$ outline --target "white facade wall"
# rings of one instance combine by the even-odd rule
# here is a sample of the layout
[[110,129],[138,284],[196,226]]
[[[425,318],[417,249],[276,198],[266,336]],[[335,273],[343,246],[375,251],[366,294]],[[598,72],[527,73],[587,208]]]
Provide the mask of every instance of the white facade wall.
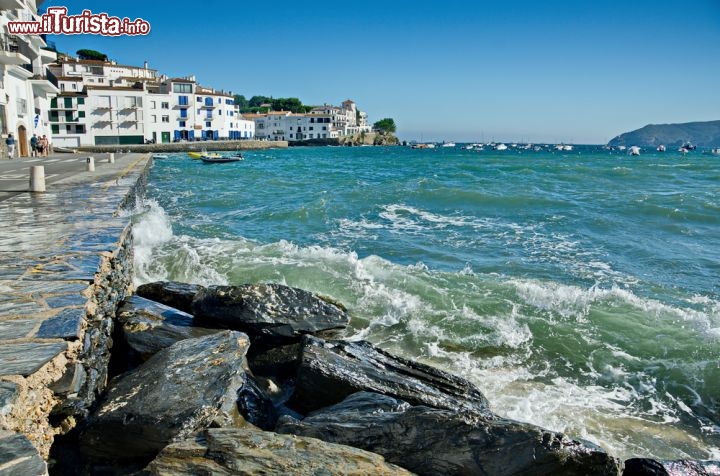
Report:
[[52,76],[47,74],[47,65],[56,59],[56,53],[48,49],[44,39],[38,35],[8,35],[7,22],[21,20],[28,21],[38,18],[35,0],[16,1],[5,1],[0,3],[0,122],[0,126],[3,139],[12,132],[16,142],[15,156],[30,155],[29,141],[33,134],[48,136],[49,141],[53,143],[52,133],[48,126],[47,115],[50,100],[58,91]]

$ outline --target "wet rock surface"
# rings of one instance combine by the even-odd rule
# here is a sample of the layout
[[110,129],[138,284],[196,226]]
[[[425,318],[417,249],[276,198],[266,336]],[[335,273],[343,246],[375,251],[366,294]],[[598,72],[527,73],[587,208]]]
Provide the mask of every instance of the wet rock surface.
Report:
[[118,338],[113,353],[125,363],[127,369],[133,368],[159,351],[179,341],[220,332],[218,329],[209,329],[193,326],[193,316],[177,309],[134,295],[124,300],[119,308],[117,317],[118,323]]
[[355,448],[323,442],[315,439],[244,429],[219,428],[208,430],[196,438],[173,444],[165,448],[160,454],[146,469],[148,475],[190,475],[207,474],[222,475],[245,474],[329,475],[335,474],[350,475],[411,475],[409,471],[385,462],[381,456]]
[[466,380],[426,365],[400,358],[379,349],[367,342],[328,341],[312,336],[304,336],[295,381],[295,391],[287,405],[303,414],[338,403],[353,393],[364,390],[380,393],[402,399],[413,405],[422,405],[453,410],[467,410],[483,414],[489,412],[489,403],[480,390]]
[[625,468],[622,476],[715,476],[720,475],[720,462],[716,461],[687,461],[683,460],[671,461],[659,461],[651,459],[641,458],[633,458],[625,461]]
[[304,334],[332,335],[333,331],[343,330],[349,322],[349,317],[345,311],[336,305],[305,290],[272,283],[265,284],[248,284],[237,286],[212,286],[198,291],[192,303],[192,313],[199,323],[208,327],[222,327],[246,332],[254,341],[254,345],[274,345],[296,341]]
[[545,475],[620,475],[621,464],[598,448],[537,427],[492,416],[483,417],[473,413],[438,409],[421,406],[412,406],[400,400],[381,395],[362,392],[350,396],[342,403],[314,413],[301,421],[285,416],[280,419],[276,431],[317,438],[325,441],[357,447],[382,455],[389,461],[422,475],[470,475],[485,474],[497,476],[522,474]]
[[10,476],[39,476],[48,474],[47,465],[33,445],[24,435],[7,431],[0,430],[0,474]]
[[249,344],[247,336],[239,332],[225,331],[220,333],[179,342],[157,353],[140,367],[121,376],[112,382],[98,408],[91,416],[80,438],[81,449],[85,455],[110,460],[120,460],[152,457],[171,441],[188,437],[195,431],[212,425],[229,426],[243,422],[236,409],[237,394],[245,380],[243,360]]
[[148,283],[138,286],[135,292],[139,296],[174,308],[187,313],[192,313],[191,306],[193,300],[196,294],[205,287],[197,284],[191,284],[173,281],[158,281],[156,282]]

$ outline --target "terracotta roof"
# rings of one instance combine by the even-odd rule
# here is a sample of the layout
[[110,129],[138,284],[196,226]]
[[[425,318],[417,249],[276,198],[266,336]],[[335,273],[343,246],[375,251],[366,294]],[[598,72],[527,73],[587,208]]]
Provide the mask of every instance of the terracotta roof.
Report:
[[83,78],[81,77],[69,76],[58,76],[55,78],[59,81],[71,81],[82,82],[83,80]]

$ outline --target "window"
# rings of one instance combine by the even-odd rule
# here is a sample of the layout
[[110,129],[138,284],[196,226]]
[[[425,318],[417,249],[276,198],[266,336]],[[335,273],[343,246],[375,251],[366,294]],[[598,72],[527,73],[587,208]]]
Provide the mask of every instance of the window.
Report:
[[169,102],[161,102],[161,109],[169,109]]
[[178,104],[181,105],[188,105],[188,96],[178,96]]
[[77,99],[77,103],[78,105],[85,104],[85,98],[81,97],[80,97],[78,98]]
[[78,111],[78,118],[85,118],[85,111]]
[[49,114],[49,118],[51,122],[57,122],[58,118],[58,111],[50,111]]
[[65,121],[68,122],[73,122],[73,115],[72,111],[66,111],[65,114]]
[[163,123],[167,123],[171,122],[169,120],[169,116],[167,115],[163,115],[161,119]]
[[186,121],[179,121],[179,127],[184,128],[186,127]]
[[150,104],[152,109],[156,109],[156,101],[152,100],[151,102],[150,100]]
[[50,104],[51,108],[57,109],[55,108],[59,107],[57,105],[57,98],[55,97],[56,98],[52,98]]
[[85,129],[85,125],[77,125],[76,128],[76,133],[80,134],[84,134],[86,131]]
[[314,128],[315,127],[311,126],[310,125],[309,130],[314,130]]
[[67,110],[68,109],[72,108],[72,98],[64,98],[64,106]]
[[188,117],[187,113],[187,109],[181,109],[180,112],[180,117],[182,118],[186,118]]
[[68,125],[64,126],[66,127],[66,132],[69,133],[71,132],[72,128],[72,126],[68,124]]
[[192,91],[192,84],[179,84],[175,83],[177,84],[173,84],[173,92],[180,93],[191,93]]
[[53,134],[59,134],[59,126],[58,124],[54,124],[50,126]]
[[153,123],[157,123],[157,116],[155,115],[151,115],[152,124]]
[[77,87],[76,83],[72,83],[72,89],[75,90],[77,89]]
[[212,127],[212,123],[210,122],[205,122],[205,126],[209,128]]
[[197,98],[197,102],[202,102],[202,98],[198,96]]
[[98,78],[98,83],[104,83],[105,79],[104,81],[104,78]]

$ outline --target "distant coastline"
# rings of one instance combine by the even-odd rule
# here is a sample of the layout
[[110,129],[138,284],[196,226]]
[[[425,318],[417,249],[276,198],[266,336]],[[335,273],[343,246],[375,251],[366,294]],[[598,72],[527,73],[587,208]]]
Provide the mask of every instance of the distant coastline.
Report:
[[715,121],[695,122],[672,124],[649,124],[639,129],[621,134],[609,141],[608,146],[627,146],[656,147],[662,144],[671,147],[678,147],[687,143],[691,143],[701,148],[720,147],[720,120]]

